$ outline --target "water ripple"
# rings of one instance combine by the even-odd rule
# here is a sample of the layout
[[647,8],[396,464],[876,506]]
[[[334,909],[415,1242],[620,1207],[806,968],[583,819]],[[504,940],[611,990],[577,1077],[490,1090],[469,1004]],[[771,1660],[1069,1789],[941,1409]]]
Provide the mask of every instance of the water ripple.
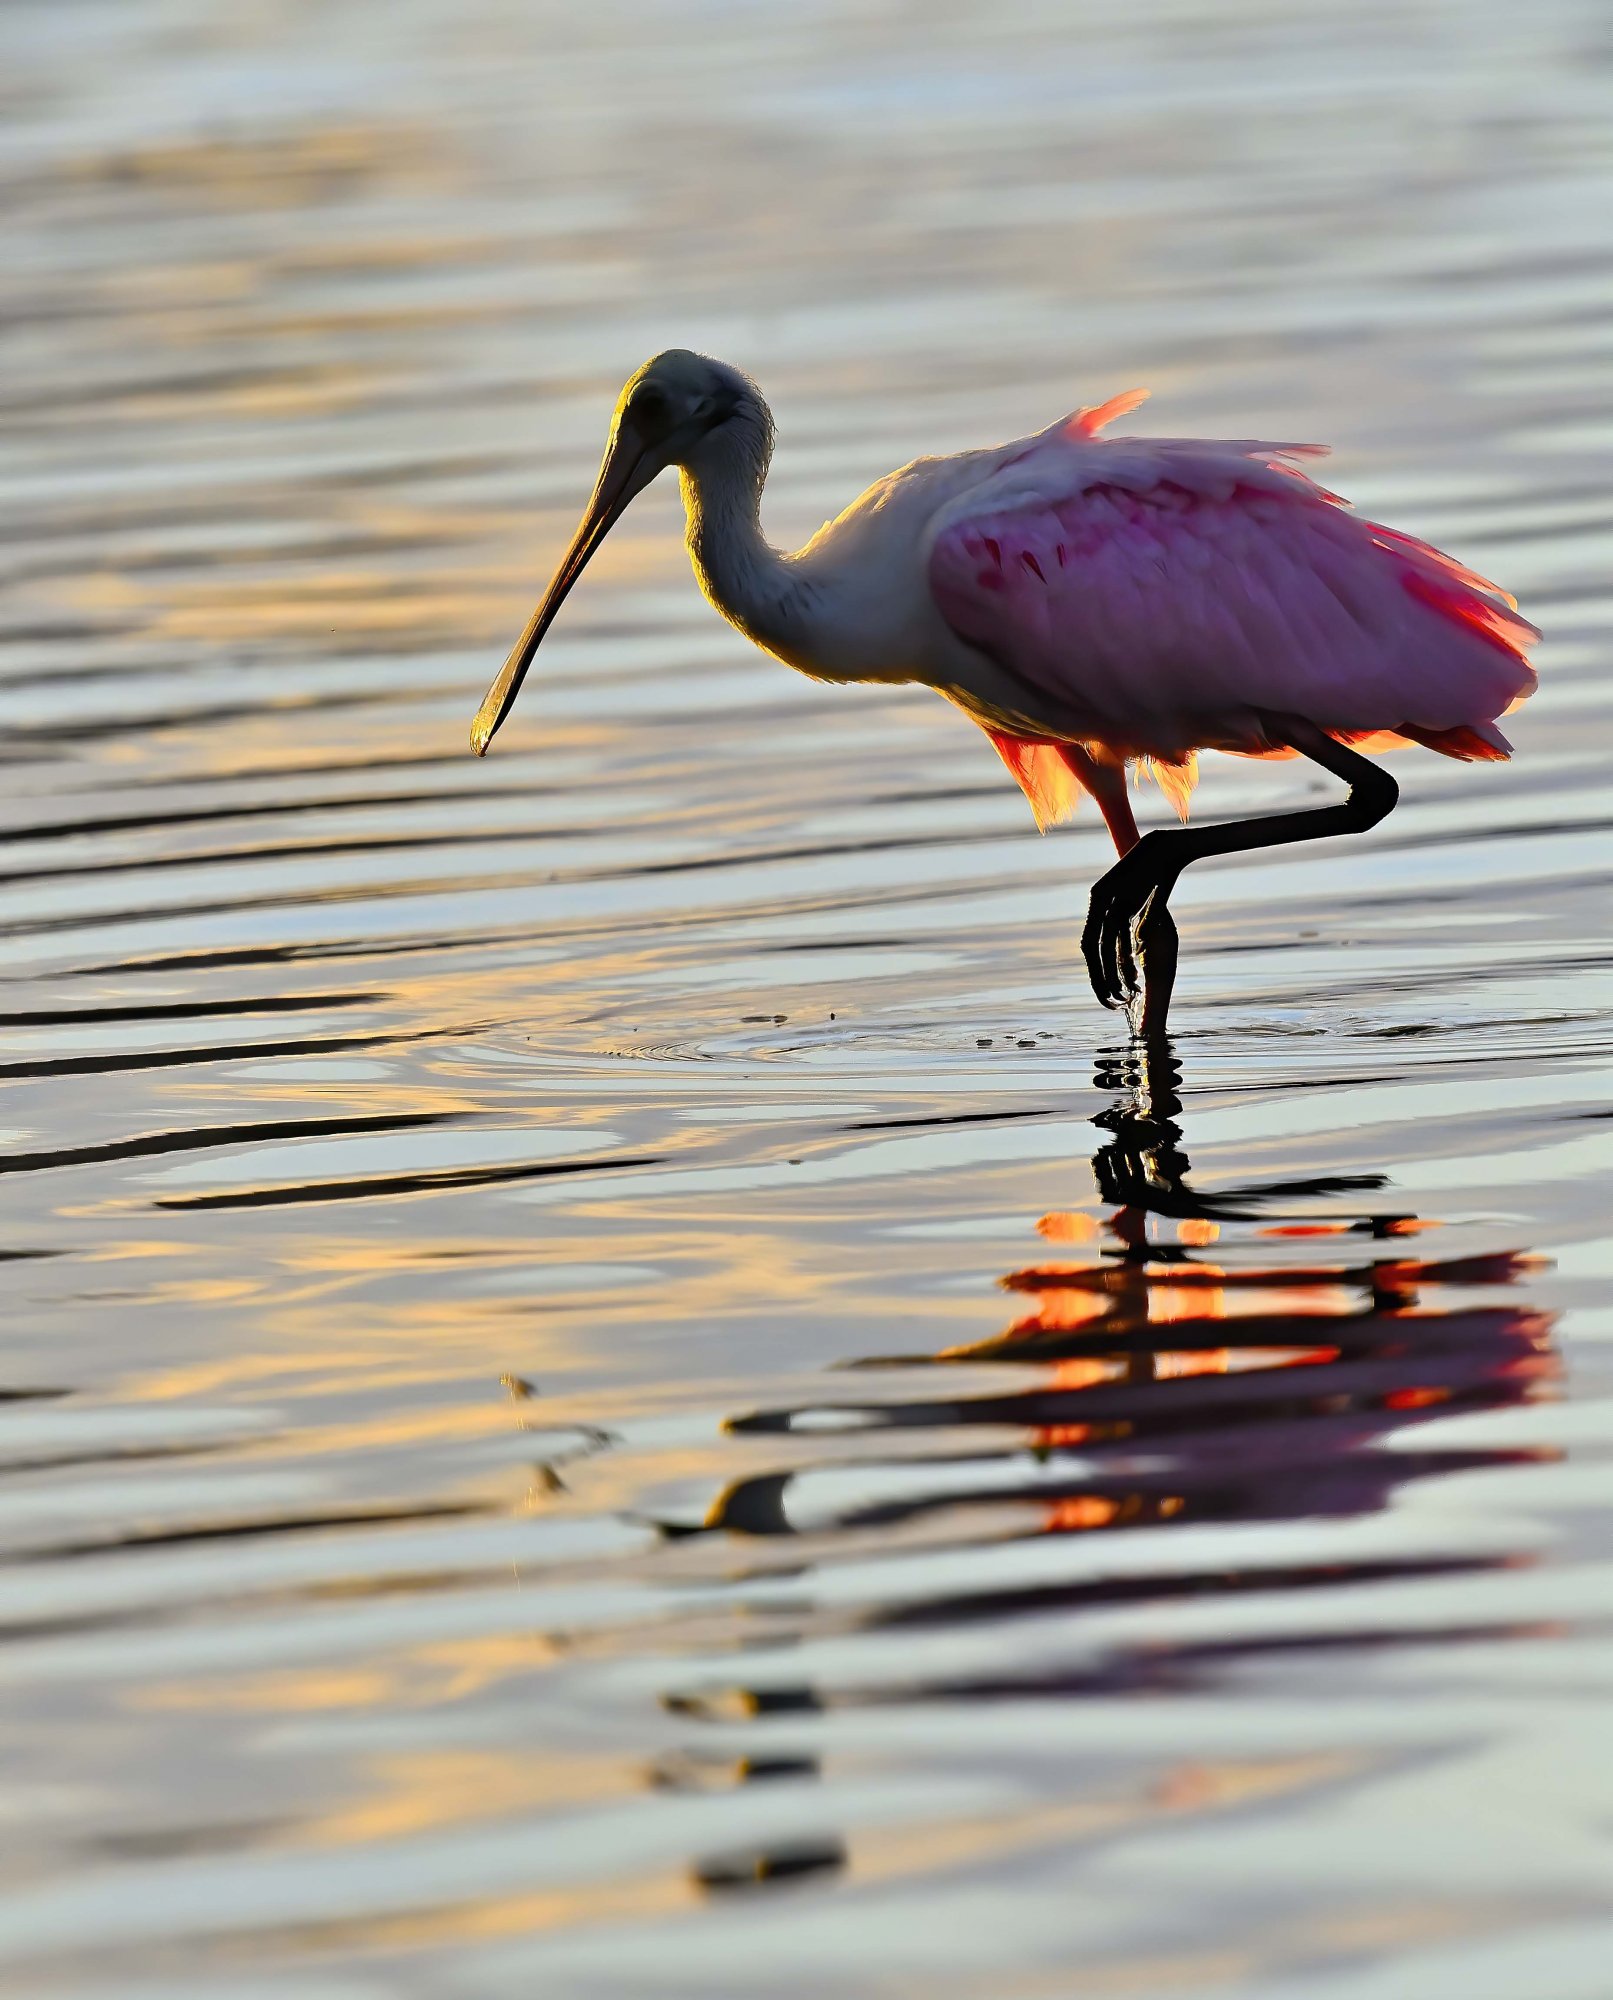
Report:
[[[1,1988],[98,2000],[368,2000],[381,1993],[994,1999],[1091,1994],[1601,1996],[1605,1988],[1612,1400],[1606,741],[1613,481],[1608,475],[1606,38],[1579,5],[1294,9],[929,10],[922,22],[815,5],[441,12],[130,5],[84,17],[25,0],[6,19],[3,554],[0,1146],[8,1316],[0,1410]],[[801,684],[712,623],[687,577],[672,493],[647,493],[606,545],[492,761],[464,753],[469,714],[583,500],[620,377],[671,338],[753,366],[780,419],[768,528],[793,544],[890,464],[1015,433],[1141,379],[1162,432],[1331,437],[1343,491],[1507,581],[1548,635],[1513,766],[1404,759],[1402,808],[1371,840],[1247,856],[1184,879],[1178,1060],[1138,1068],[1082,996],[1076,929],[1106,841],[1094,814],[1043,842],[979,738],[922,690]],[[1206,759],[1207,818],[1313,803],[1303,769]]]

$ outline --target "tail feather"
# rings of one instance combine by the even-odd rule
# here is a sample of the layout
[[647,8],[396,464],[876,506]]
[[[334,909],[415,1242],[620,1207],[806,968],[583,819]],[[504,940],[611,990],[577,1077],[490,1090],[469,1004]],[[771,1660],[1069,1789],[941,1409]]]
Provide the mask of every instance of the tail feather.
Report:
[[1501,600],[1513,612],[1519,607],[1516,597],[1492,581],[1428,542],[1376,523],[1370,523],[1373,542],[1380,548],[1410,559],[1417,568],[1437,573],[1456,582]]
[[1529,676],[1528,688],[1533,686],[1533,674],[1526,657],[1528,648],[1540,639],[1540,631],[1511,608],[1481,594],[1474,586],[1451,583],[1423,569],[1409,568],[1402,572],[1401,584],[1413,596],[1453,622],[1469,630],[1523,665]]
[[1398,734],[1439,753],[1463,761],[1505,761],[1511,756],[1511,745],[1492,721],[1440,730],[1428,729],[1404,723],[1399,726]]

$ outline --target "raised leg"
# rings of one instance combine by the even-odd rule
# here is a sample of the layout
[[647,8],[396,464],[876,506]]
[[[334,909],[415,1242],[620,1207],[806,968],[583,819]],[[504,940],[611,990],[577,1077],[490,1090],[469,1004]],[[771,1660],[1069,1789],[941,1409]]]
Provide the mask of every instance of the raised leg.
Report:
[[[1176,932],[1166,904],[1183,868],[1202,858],[1367,830],[1380,822],[1395,805],[1399,790],[1391,775],[1300,717],[1262,716],[1270,742],[1291,747],[1349,783],[1348,798],[1336,805],[1205,827],[1151,831],[1136,842],[1094,886],[1082,942],[1093,990],[1104,1006],[1126,1005],[1135,1030],[1143,1039],[1163,1034],[1176,963]],[[1143,982],[1139,1019],[1139,968]]]

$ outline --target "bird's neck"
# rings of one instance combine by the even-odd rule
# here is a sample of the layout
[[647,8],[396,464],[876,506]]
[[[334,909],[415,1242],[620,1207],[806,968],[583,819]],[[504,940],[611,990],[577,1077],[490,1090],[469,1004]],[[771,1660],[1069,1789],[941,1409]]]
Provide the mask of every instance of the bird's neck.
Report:
[[744,409],[701,442],[700,448],[679,471],[686,516],[686,541],[702,590],[723,616],[763,647],[794,663],[808,640],[811,588],[793,559],[769,545],[761,527],[760,502],[772,451],[772,425],[765,406]]

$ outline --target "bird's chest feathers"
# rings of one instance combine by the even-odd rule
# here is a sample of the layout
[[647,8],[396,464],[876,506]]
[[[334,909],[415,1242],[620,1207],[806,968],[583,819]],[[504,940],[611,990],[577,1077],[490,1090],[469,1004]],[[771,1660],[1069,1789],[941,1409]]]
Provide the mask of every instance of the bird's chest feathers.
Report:
[[851,511],[821,531],[791,562],[800,574],[805,615],[785,647],[771,647],[800,670],[830,681],[898,683],[929,678],[939,624],[920,544],[922,521],[908,517],[911,510],[891,506]]
[[867,571],[804,578],[803,606],[805,613],[794,626],[761,643],[798,670],[825,681],[902,683],[921,676],[923,667],[922,626],[901,573],[874,564]]
[[690,539],[690,553],[702,591],[723,616],[763,650],[809,676],[828,681],[904,681],[916,677],[920,664],[918,644],[919,607],[913,603],[912,581],[891,552],[868,546],[831,550],[815,542],[795,556],[782,557],[770,552],[754,561],[744,549],[716,546],[710,537]]

